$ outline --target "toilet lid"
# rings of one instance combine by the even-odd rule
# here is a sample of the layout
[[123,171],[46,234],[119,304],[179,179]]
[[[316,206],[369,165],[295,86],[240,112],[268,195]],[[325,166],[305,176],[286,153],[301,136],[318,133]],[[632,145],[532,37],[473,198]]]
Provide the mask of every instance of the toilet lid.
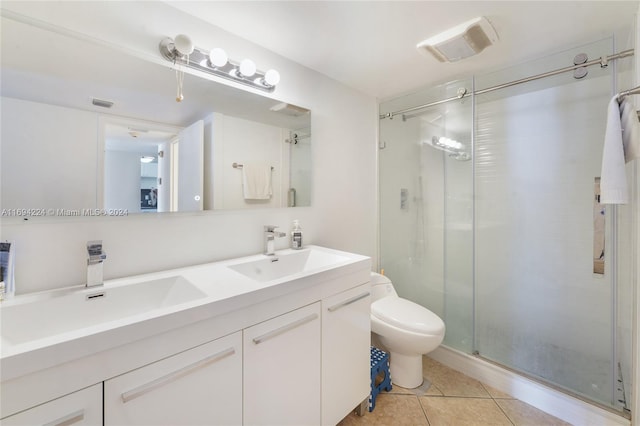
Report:
[[442,334],[444,331],[444,324],[440,317],[427,309],[415,303],[405,299],[397,297],[384,297],[371,304],[371,314],[383,321],[394,326],[405,330],[423,334],[432,335]]

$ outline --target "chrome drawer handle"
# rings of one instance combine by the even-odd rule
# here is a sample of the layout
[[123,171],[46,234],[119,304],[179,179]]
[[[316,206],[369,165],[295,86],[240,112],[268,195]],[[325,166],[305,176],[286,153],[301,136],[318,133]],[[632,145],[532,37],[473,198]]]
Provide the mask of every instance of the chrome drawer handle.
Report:
[[66,426],[71,425],[80,421],[84,419],[84,410],[82,409],[50,422],[45,424],[44,426]]
[[201,360],[182,368],[128,391],[121,394],[121,398],[124,404],[147,393],[194,372],[208,365],[218,361],[228,356],[235,354],[235,348],[232,347],[207,357]]
[[297,327],[314,320],[318,318],[318,314],[314,313],[305,317],[288,324],[266,333],[258,337],[252,339],[255,344],[259,344],[267,340],[277,336]]
[[328,312],[333,312],[346,306],[356,302],[369,296],[370,296],[370,292],[367,292],[362,294],[332,306],[328,308]]

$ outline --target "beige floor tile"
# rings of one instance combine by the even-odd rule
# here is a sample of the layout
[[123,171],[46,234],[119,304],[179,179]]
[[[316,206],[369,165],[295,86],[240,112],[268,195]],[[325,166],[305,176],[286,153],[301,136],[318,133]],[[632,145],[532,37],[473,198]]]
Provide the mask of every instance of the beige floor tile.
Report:
[[470,397],[489,398],[490,395],[480,382],[465,375],[455,370],[451,369],[436,361],[428,357],[423,357],[423,373],[437,388],[445,396]]
[[412,395],[386,394],[379,394],[376,400],[376,406],[373,412],[366,412],[365,416],[360,417],[352,413],[340,422],[337,426],[367,425],[376,426],[429,426],[423,410],[417,397]]
[[395,384],[392,385],[392,390],[388,393],[392,394],[407,395],[413,395],[411,391],[405,388],[399,386]]
[[517,400],[497,400],[496,402],[516,426],[570,426],[570,424],[563,421],[521,401]]
[[485,388],[492,398],[497,399],[515,399],[514,397],[510,395],[492,387],[483,383],[482,384],[484,388]]
[[397,385],[393,383],[392,390],[388,393],[396,394],[400,394],[422,396],[443,396],[443,393],[431,382],[430,385],[425,391],[423,388],[411,389],[404,388]]
[[512,426],[511,422],[498,406],[494,400],[481,398],[436,397],[420,397],[419,399],[424,409],[430,425],[435,426],[497,426],[501,425],[508,426]]

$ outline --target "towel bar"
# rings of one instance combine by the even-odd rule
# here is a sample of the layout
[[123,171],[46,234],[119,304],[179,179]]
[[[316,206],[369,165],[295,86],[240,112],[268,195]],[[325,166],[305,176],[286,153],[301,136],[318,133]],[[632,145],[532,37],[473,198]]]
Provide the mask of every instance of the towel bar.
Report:
[[[232,167],[237,169],[239,168],[243,168],[243,164],[238,163],[234,162],[233,164],[232,162]],[[271,170],[274,170],[274,168],[275,167],[271,166]]]

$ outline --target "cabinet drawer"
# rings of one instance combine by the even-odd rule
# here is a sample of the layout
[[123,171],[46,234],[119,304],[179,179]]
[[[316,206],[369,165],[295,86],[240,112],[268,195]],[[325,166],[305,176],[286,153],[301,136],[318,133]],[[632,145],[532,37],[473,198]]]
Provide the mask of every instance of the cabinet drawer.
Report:
[[197,347],[151,364],[109,380],[105,381],[105,425],[238,425],[242,423],[242,342],[241,331]]
[[27,410],[1,420],[0,422],[3,426],[34,425],[57,426],[79,426],[83,425],[102,426],[102,383],[100,383]]

